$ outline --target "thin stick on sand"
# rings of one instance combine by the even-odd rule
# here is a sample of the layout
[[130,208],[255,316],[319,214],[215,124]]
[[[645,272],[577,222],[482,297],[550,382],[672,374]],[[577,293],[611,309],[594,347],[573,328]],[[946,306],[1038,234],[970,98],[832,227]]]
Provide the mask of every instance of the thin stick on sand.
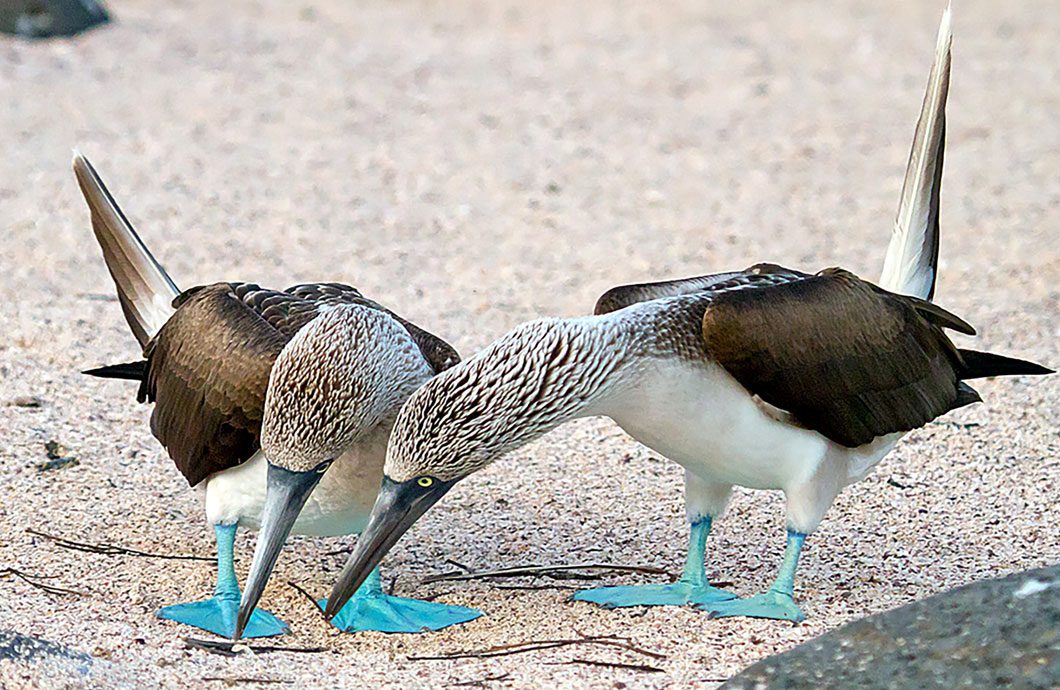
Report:
[[254,677],[231,677],[209,676],[202,679],[205,682],[213,681],[216,682],[221,682],[227,685],[243,683],[268,684],[289,684],[294,681],[283,679],[273,679]]
[[240,653],[233,648],[237,646],[245,647],[257,654],[275,652],[302,653],[320,653],[327,652],[328,648],[320,647],[297,647],[266,645],[248,645],[242,642],[205,640],[196,638],[184,637],[185,649],[197,649],[228,657],[236,656]]
[[317,599],[316,599],[306,590],[294,582],[288,580],[287,584],[301,594],[306,597],[321,614],[324,615],[324,611]]
[[608,668],[650,673],[663,673],[664,669],[644,664],[633,664],[618,662],[581,659],[573,659],[568,661],[547,663],[546,665],[583,665]]
[[657,575],[668,575],[664,569],[648,566],[608,563],[589,562],[572,564],[515,566],[486,571],[472,572],[466,569],[462,571],[450,571],[427,576],[422,580],[422,584],[428,584],[447,581],[464,581],[519,577],[548,577],[554,579],[596,580],[604,577],[606,573],[578,573],[584,570],[598,570],[641,573]]
[[139,557],[175,560],[188,560],[214,562],[214,558],[192,555],[167,554],[147,552],[122,546],[107,544],[95,544],[77,541],[39,531],[28,527],[26,533],[52,541],[59,547],[76,551],[106,555],[125,555]]
[[88,596],[83,592],[49,584],[43,580],[54,579],[55,575],[41,575],[28,573],[14,568],[2,568],[0,571],[0,578],[13,577],[19,579],[28,584],[49,594],[61,595]]
[[611,635],[601,636],[584,636],[577,638],[572,638],[545,640],[535,640],[496,646],[481,650],[456,652],[449,654],[430,656],[410,656],[406,658],[411,661],[449,660],[471,658],[491,658],[559,648],[574,645],[585,644],[606,646],[624,649],[656,659],[667,659],[665,655],[636,647],[630,643],[630,638]]
[[495,676],[489,676],[479,679],[451,683],[455,687],[485,687],[487,683],[494,682],[501,682],[510,678],[511,673],[505,673]]

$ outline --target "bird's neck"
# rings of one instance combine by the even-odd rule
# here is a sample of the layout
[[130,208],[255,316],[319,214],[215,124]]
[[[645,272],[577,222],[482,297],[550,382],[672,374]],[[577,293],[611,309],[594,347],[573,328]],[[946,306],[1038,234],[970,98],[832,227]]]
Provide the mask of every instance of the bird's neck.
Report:
[[483,362],[483,387],[495,389],[484,396],[494,399],[490,407],[504,427],[497,436],[506,440],[503,452],[513,450],[574,419],[607,414],[641,365],[642,335],[628,319],[609,314],[603,316],[533,322],[517,329],[496,344]]

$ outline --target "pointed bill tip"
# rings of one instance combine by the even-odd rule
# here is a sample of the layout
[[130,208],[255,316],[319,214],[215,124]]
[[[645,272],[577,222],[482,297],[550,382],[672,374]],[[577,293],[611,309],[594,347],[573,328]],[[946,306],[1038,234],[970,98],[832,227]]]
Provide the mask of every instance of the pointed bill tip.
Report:
[[330,622],[338,613],[341,609],[341,606],[337,606],[332,603],[333,597],[329,597],[325,604],[323,614],[326,622]]
[[235,630],[232,636],[232,641],[237,642],[240,640],[244,632],[249,621],[250,616],[254,609],[246,609],[242,606],[238,612]]
[[952,34],[951,25],[952,8],[947,4],[940,21],[937,45],[933,59],[902,187],[896,219],[880,279],[880,285],[895,292],[912,295],[929,300],[933,297],[937,275],[939,244],[939,204],[945,141],[945,111],[950,79]]

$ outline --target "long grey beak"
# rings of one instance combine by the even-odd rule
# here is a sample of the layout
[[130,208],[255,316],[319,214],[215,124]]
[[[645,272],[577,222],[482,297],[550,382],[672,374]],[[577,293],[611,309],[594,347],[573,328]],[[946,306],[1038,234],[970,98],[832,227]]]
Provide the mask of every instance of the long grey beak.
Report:
[[261,527],[249,576],[242,596],[233,640],[240,639],[267,583],[283,546],[305,502],[322,477],[322,473],[314,470],[306,472],[295,472],[270,464],[268,468],[266,497]]
[[384,475],[382,483],[367,526],[358,539],[356,548],[344,567],[327,601],[325,616],[329,620],[339,612],[401,536],[432,506],[445,495],[456,481],[442,482],[435,479],[429,487],[423,487],[414,480],[397,483]]

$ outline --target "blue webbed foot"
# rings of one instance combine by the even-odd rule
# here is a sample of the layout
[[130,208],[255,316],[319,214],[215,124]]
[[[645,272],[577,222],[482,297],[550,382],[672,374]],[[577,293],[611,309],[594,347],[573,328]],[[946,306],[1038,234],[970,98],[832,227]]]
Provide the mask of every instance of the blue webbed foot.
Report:
[[654,584],[635,586],[625,586],[603,587],[579,591],[572,596],[572,600],[595,603],[606,608],[615,608],[637,606],[679,606],[691,604],[702,606],[735,599],[735,595],[725,590],[708,585],[695,585],[682,581],[669,584]]
[[[221,594],[202,601],[172,605],[160,609],[157,613],[158,618],[174,621],[198,628],[229,639],[234,635],[239,604],[239,597]],[[288,625],[268,611],[259,608],[254,610],[248,625],[243,633],[242,638],[256,638],[280,635],[288,632]]]
[[[472,608],[431,602],[376,593],[366,595],[358,594],[351,598],[331,621],[332,625],[345,632],[374,631],[393,633],[418,633],[426,631],[436,631],[454,625],[471,621],[481,616],[482,612]],[[322,608],[326,606],[326,599],[319,602]]]
[[711,612],[712,617],[728,617],[739,616],[799,622],[805,620],[805,615],[789,594],[774,590],[743,599],[738,599],[699,607]]

